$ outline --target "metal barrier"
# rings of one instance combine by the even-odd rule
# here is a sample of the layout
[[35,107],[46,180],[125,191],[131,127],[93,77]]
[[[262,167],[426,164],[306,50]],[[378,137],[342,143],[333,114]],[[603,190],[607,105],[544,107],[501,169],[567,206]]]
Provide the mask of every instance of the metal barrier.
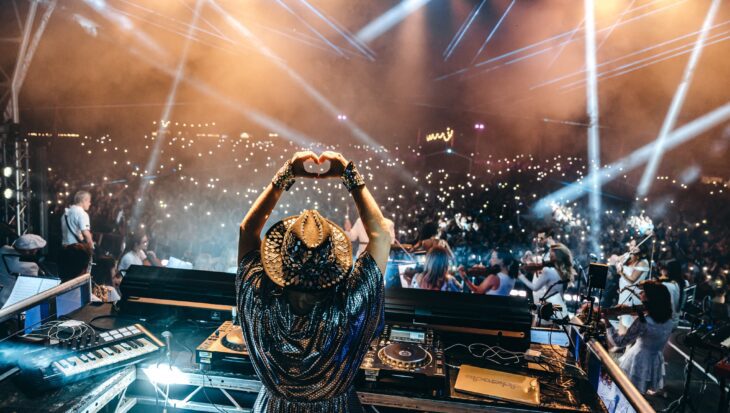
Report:
[[22,312],[32,308],[62,294],[81,287],[86,286],[89,293],[87,304],[90,300],[91,278],[90,274],[85,274],[63,283],[57,286],[11,305],[6,308],[0,309],[0,322],[6,321]]

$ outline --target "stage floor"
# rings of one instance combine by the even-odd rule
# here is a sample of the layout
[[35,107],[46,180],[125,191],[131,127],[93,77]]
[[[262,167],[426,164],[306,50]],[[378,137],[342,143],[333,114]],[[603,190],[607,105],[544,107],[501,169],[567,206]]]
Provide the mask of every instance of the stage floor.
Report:
[[[665,409],[682,395],[684,386],[686,362],[690,352],[688,347],[684,343],[684,336],[690,331],[686,329],[677,329],[670,338],[670,343],[665,349],[664,353],[666,370],[665,385],[666,397],[659,394],[652,396],[646,396],[647,400],[657,412]],[[717,412],[718,404],[720,397],[719,385],[714,382],[710,377],[701,371],[694,365],[692,371],[690,393],[690,400],[695,412]],[[694,360],[707,371],[711,371],[713,364],[706,366],[706,358],[707,352],[697,349]],[[688,407],[685,411],[689,412],[694,410]]]

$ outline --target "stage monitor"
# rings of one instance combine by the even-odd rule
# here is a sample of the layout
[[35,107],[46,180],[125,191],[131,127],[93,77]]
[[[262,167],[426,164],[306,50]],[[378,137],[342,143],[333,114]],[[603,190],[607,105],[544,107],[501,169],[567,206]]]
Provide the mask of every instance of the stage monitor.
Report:
[[213,304],[229,306],[235,306],[236,293],[235,288],[235,275],[230,273],[185,269],[132,265],[128,269],[120,287],[122,295],[122,300],[127,300],[131,297]]
[[436,330],[447,332],[493,336],[505,341],[514,348],[525,348],[529,347],[532,316],[525,298],[505,296],[497,296],[452,292],[435,291],[409,288],[385,289],[385,317],[387,322],[400,322],[416,324],[425,324]]

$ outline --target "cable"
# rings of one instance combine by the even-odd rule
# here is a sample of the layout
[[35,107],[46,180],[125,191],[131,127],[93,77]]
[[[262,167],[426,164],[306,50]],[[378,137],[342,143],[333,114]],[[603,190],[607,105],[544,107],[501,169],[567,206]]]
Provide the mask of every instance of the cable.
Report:
[[52,318],[57,316],[55,313],[51,315],[50,315],[44,319],[40,320],[37,322],[28,326],[24,326],[24,327],[2,339],[0,339],[0,343],[2,343],[18,335],[28,329],[30,329],[36,326],[41,325]]
[[[444,349],[444,353],[453,348],[458,347],[462,347],[466,348],[472,357],[480,359],[486,359],[498,365],[510,365],[519,363],[524,356],[524,353],[510,351],[497,346],[492,346],[482,343],[474,343],[467,345],[469,346],[460,343],[456,343]],[[484,347],[483,351],[479,352],[475,347]],[[456,368],[453,364],[448,366]],[[512,361],[508,363],[505,361]]]
[[[207,393],[205,383],[204,381],[202,388],[204,394],[208,402],[218,411],[222,413],[226,413],[226,411],[221,409],[214,403],[212,401]],[[203,375],[204,379],[207,379],[212,385],[212,380],[208,377],[204,370],[200,369],[202,370],[200,370]]]

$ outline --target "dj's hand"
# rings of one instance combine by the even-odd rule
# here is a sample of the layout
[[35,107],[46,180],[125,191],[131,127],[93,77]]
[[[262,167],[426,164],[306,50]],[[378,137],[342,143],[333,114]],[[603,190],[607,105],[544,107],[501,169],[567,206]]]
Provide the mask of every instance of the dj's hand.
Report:
[[310,172],[305,169],[304,163],[307,161],[312,161],[315,163],[319,163],[317,155],[311,151],[304,151],[300,152],[296,152],[292,157],[290,161],[292,166],[292,172],[295,178],[301,178],[305,177],[310,178],[316,178],[318,173],[314,172]]
[[348,162],[343,155],[337,152],[329,151],[325,151],[320,155],[318,159],[318,163],[321,164],[327,161],[331,162],[329,170],[318,175],[319,178],[337,178],[341,177],[344,171],[347,166]]

